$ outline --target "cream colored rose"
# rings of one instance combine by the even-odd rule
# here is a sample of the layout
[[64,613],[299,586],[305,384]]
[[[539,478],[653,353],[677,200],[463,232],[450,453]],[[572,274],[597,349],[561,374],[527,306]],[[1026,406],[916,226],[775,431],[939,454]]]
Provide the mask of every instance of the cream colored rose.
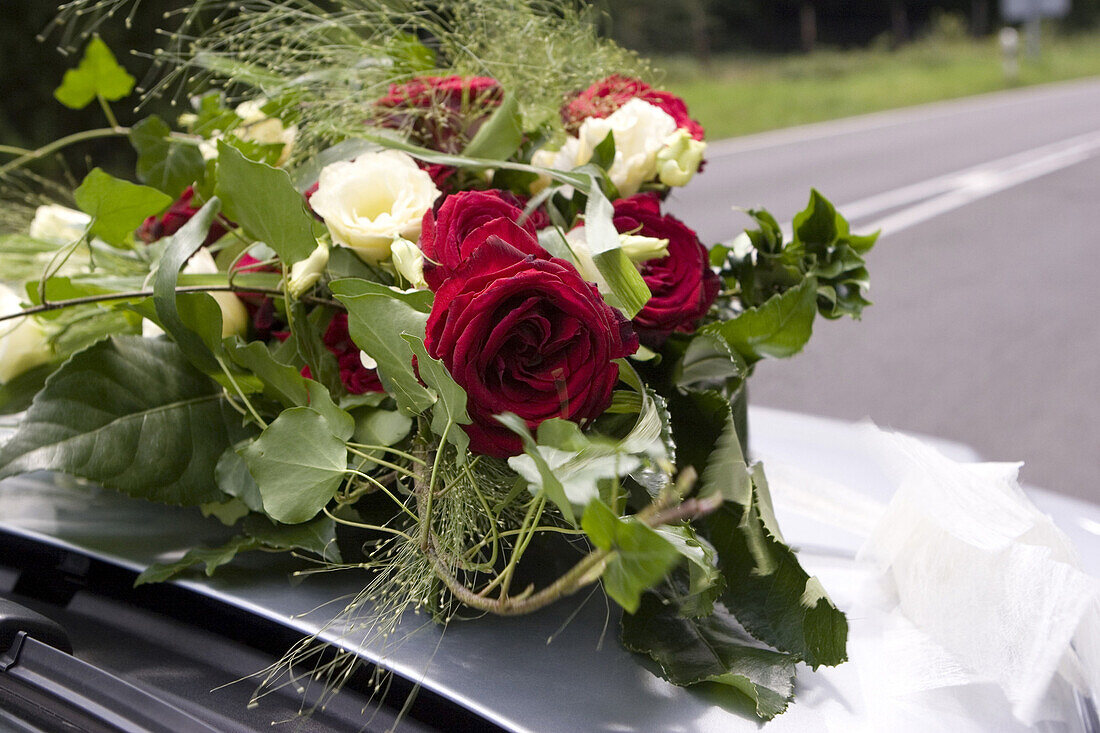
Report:
[[607,173],[623,197],[637,193],[642,184],[657,177],[657,154],[666,144],[665,140],[677,130],[676,122],[671,116],[656,106],[638,99],[632,99],[606,118],[588,118],[583,121],[576,137],[570,137],[558,151],[538,150],[532,158],[533,165],[562,170],[570,170],[591,161],[595,149],[611,133],[615,142],[615,157]]
[[[245,335],[249,321],[249,315],[244,305],[236,295],[230,292],[209,292],[217,303],[222,313],[222,338],[234,335]],[[188,274],[214,274],[219,272],[212,256],[206,248],[200,248],[188,261],[181,272]]]
[[[40,323],[32,316],[0,321],[0,384],[5,383],[36,366],[48,362],[53,356]],[[0,284],[0,315],[8,315],[22,310],[20,297],[12,290]]]
[[310,199],[310,206],[324,221],[335,242],[353,249],[364,261],[377,262],[390,256],[393,239],[399,237],[415,241],[419,236],[423,217],[440,193],[427,173],[419,168],[413,158],[401,151],[388,150],[362,154],[352,162],[342,161],[328,165],[321,171],[318,190]]

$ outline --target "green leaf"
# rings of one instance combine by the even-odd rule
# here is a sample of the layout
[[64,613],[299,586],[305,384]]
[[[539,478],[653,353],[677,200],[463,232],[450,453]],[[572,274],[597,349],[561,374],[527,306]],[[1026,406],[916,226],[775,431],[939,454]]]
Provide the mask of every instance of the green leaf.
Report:
[[704,472],[712,454],[727,424],[731,411],[731,403],[718,392],[711,390],[702,391],[690,390],[682,393],[674,391],[669,397],[669,410],[671,414],[672,431],[677,447],[679,467],[693,466],[700,475]]
[[230,357],[236,364],[247,369],[261,379],[264,385],[263,389],[265,396],[278,402],[284,407],[301,406],[306,405],[309,397],[306,387],[306,380],[295,367],[277,361],[265,344],[255,341],[246,344],[236,337],[223,341]]
[[513,412],[495,416],[499,422],[520,436],[524,446],[525,454],[531,463],[516,460],[522,456],[515,456],[509,459],[509,465],[524,477],[531,486],[546,493],[546,497],[560,510],[563,516],[570,524],[575,525],[576,521],[571,501],[562,483],[532,437],[525,421]]
[[467,412],[467,396],[465,390],[455,382],[443,363],[427,354],[422,338],[408,334],[402,334],[403,338],[409,345],[417,360],[418,371],[423,381],[437,393],[439,399],[432,408],[432,431],[442,439],[446,434],[446,439],[455,446],[458,452],[458,462],[460,466],[464,464],[470,437],[458,426],[471,424],[471,420]]
[[657,527],[655,531],[669,541],[686,562],[687,586],[679,595],[678,601],[681,615],[698,617],[710,615],[714,610],[714,604],[724,586],[724,580],[716,567],[716,552],[710,544],[697,536],[693,528],[688,524]]
[[596,547],[611,552],[602,575],[602,582],[607,593],[629,613],[637,612],[642,592],[660,582],[674,566],[680,556],[675,547],[664,537],[651,528],[634,519],[620,519],[608,506],[598,499],[593,499],[586,508],[580,525]]
[[597,268],[613,294],[608,304],[621,309],[629,318],[635,316],[645,305],[652,295],[637,268],[622,250],[619,235],[613,224],[613,207],[597,186],[589,192],[585,213],[585,239]]
[[347,464],[345,442],[332,433],[324,416],[316,410],[306,407],[294,407],[282,412],[255,441],[240,450],[240,455],[245,461],[260,490],[265,511],[274,520],[288,524],[296,524],[311,520],[332,499],[345,477]]
[[305,380],[309,399],[309,407],[321,414],[324,418],[331,432],[342,441],[346,441],[352,437],[355,427],[355,422],[353,417],[334,403],[328,390],[318,382],[311,380]]
[[164,564],[158,563],[152,565],[140,574],[134,582],[135,587],[148,583],[163,582],[200,563],[204,564],[206,576],[212,576],[217,568],[232,561],[238,553],[259,548],[259,543],[251,538],[243,536],[237,536],[228,541],[225,545],[213,548],[195,548],[187,552],[179,561]]
[[243,527],[244,533],[266,547],[284,550],[304,550],[317,555],[329,562],[340,562],[341,558],[336,541],[335,523],[330,517],[320,516],[306,523],[290,525],[276,523],[261,515],[253,514],[246,518]]
[[220,208],[220,201],[215,197],[208,202],[168,240],[160,261],[154,282],[154,302],[158,318],[165,331],[170,334],[190,361],[198,368],[207,373],[220,373],[220,367],[210,348],[221,341],[221,310],[209,295],[200,292],[199,298],[187,298],[177,295],[175,290],[181,267],[204,243],[208,231]]
[[750,364],[764,357],[786,358],[798,353],[804,346],[812,334],[812,324],[817,311],[817,284],[815,278],[807,277],[800,285],[770,298],[759,307],[748,309],[733,319],[704,326],[700,332],[719,335]]
[[720,335],[711,333],[700,333],[691,338],[687,345],[683,355],[673,369],[672,379],[675,386],[683,389],[721,385],[732,379],[742,379],[748,376],[748,368],[744,360]]
[[215,483],[215,465],[226,448],[249,435],[238,415],[223,399],[221,387],[188,364],[177,346],[168,341],[130,337],[112,337],[74,355],[47,380],[45,387],[35,398],[16,435],[0,451],[0,477],[38,470],[54,470],[78,476],[139,498],[175,504],[195,505],[223,499]]
[[136,123],[132,128],[129,136],[131,144],[138,156],[136,168],[139,179],[174,198],[179,196],[188,186],[204,180],[206,164],[197,146],[172,140],[170,136],[171,131],[167,124],[157,116],[153,115]]
[[703,475],[703,494],[719,492],[725,500],[720,508],[700,521],[703,536],[712,543],[718,554],[719,568],[725,580],[725,589],[720,599],[753,636],[780,650],[791,654],[815,668],[821,665],[836,665],[846,660],[847,620],[831,601],[818,581],[803,570],[795,555],[778,534],[762,468],[758,463],[753,469],[746,487],[742,455],[731,418]]
[[54,96],[60,102],[71,109],[82,109],[99,96],[108,101],[116,101],[129,95],[133,88],[135,80],[116,60],[115,56],[98,35],[91,39],[78,66],[65,72],[61,85],[55,89]]
[[[0,415],[9,415],[24,411],[30,406],[34,397],[43,387],[47,378],[57,366],[53,364],[42,364],[18,375],[0,385]],[[0,326],[0,333],[3,333],[4,326]]]
[[396,411],[382,409],[375,407],[367,407],[356,411],[356,424],[353,438],[355,442],[370,445],[391,446],[395,445],[407,436],[412,426],[412,419],[408,416]]
[[819,193],[816,189],[812,189],[809,203],[806,209],[795,215],[792,223],[795,242],[811,245],[827,246],[833,243],[837,237],[837,213],[832,204]]
[[685,686],[703,682],[715,682],[733,687],[748,696],[755,705],[757,715],[767,721],[785,710],[793,696],[796,659],[789,655],[769,649],[746,633],[729,613],[721,609],[702,617],[685,616],[679,599],[667,593],[648,592],[643,595],[638,609],[633,615],[623,614],[621,628],[623,645],[630,650],[648,655],[659,664],[666,679],[678,685]]
[[463,151],[465,157],[506,160],[518,149],[523,139],[522,120],[517,97],[510,93],[506,93],[500,105],[482,125]]
[[238,150],[224,141],[219,141],[216,194],[223,199],[226,216],[241,225],[250,236],[269,245],[287,266],[307,258],[317,246],[313,230],[314,219],[305,209],[305,199],[294,187],[289,176],[285,171],[248,159]]
[[330,282],[330,288],[337,299],[344,304],[348,311],[350,334],[354,342],[377,362],[379,377],[386,391],[395,397],[399,409],[409,415],[419,414],[435,403],[437,396],[421,384],[412,365],[413,352],[409,344],[401,335],[407,333],[423,338],[432,294],[424,290],[414,294],[404,294],[379,284],[360,279],[343,279]]
[[156,189],[115,178],[99,168],[94,168],[84,179],[74,193],[75,201],[81,210],[93,217],[90,231],[112,245],[123,245],[146,219],[163,211],[172,203],[172,198]]
[[264,512],[263,503],[259,488],[249,472],[247,464],[237,451],[244,445],[228,447],[220,457],[215,468],[215,479],[218,487],[222,492],[239,500],[253,512]]

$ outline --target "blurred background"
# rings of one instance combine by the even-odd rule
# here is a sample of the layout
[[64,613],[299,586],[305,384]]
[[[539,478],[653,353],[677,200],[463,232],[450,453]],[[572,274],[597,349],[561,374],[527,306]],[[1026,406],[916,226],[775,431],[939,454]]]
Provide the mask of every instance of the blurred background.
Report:
[[[731,239],[747,222],[730,205],[767,207],[784,223],[805,205],[811,185],[824,192],[860,231],[883,230],[869,261],[875,304],[860,323],[819,321],[807,351],[788,361],[761,363],[750,385],[752,403],[845,419],[871,418],[883,426],[945,437],[969,444],[990,460],[1024,461],[1025,482],[1100,502],[1100,311],[1095,300],[1100,200],[1100,0],[603,0],[604,32],[663,68],[662,86],[683,97],[710,140],[706,172],[670,199],[670,206],[709,243]],[[64,71],[77,61],[57,53],[57,33],[43,43],[35,39],[55,14],[56,5],[42,0],[3,0],[0,39],[0,142],[31,149],[70,132],[102,124],[94,104],[80,113],[64,108],[51,97]],[[136,51],[119,59],[140,81],[160,40],[155,29],[182,0],[147,3],[130,28],[115,22],[100,29],[110,48]],[[133,170],[129,146],[104,143],[81,152],[123,175]],[[116,104],[122,125],[139,117]],[[155,107],[143,110],[171,118],[179,111]]]

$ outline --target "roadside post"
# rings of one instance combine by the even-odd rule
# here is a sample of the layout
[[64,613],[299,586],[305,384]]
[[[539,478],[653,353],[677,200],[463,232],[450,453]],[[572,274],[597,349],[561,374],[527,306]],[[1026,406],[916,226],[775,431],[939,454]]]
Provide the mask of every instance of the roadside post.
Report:
[[[1071,0],[1001,0],[1000,7],[1003,21],[1009,24],[1022,23],[1025,29],[1027,52],[1029,57],[1038,58],[1040,54],[1041,36],[1041,24],[1043,19],[1064,17],[1069,11],[1071,6]],[[1002,34],[1002,46],[1005,38]]]

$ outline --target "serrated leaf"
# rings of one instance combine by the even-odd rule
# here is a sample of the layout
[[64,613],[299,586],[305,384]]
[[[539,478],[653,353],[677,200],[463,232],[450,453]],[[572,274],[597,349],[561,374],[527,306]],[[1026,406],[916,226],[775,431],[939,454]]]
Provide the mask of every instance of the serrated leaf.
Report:
[[207,576],[212,576],[216,569],[232,561],[238,553],[259,548],[259,543],[249,537],[237,536],[228,541],[224,546],[210,548],[195,548],[187,552],[179,561],[164,564],[158,563],[152,565],[140,574],[133,583],[135,587],[148,583],[163,582],[200,563],[204,564],[204,571]]
[[289,176],[285,171],[248,159],[236,148],[220,139],[218,146],[217,182],[215,191],[223,201],[226,215],[241,226],[249,235],[267,244],[278,254],[283,263],[289,266],[308,257],[317,246],[313,230],[314,219],[305,208],[305,199],[294,187]]
[[790,655],[769,649],[746,633],[729,613],[717,607],[712,614],[701,617],[684,616],[679,600],[662,593],[646,592],[638,609],[633,615],[624,614],[621,627],[623,644],[630,650],[648,655],[660,665],[665,678],[677,685],[685,686],[702,682],[715,682],[733,687],[748,695],[755,705],[757,715],[767,720],[784,711],[792,697],[796,660]]
[[164,211],[172,202],[172,198],[153,188],[136,184],[113,177],[99,168],[94,168],[74,192],[74,198],[79,208],[92,217],[91,232],[110,244],[119,245],[125,244],[135,230],[149,217]]
[[220,373],[220,368],[211,348],[221,343],[221,310],[209,295],[204,293],[177,295],[176,286],[180,270],[189,258],[203,245],[208,231],[220,208],[220,201],[215,197],[209,201],[168,240],[160,260],[154,283],[154,303],[159,321],[166,332],[170,334],[190,361],[198,368],[207,373]]
[[808,249],[815,247],[825,247],[833,243],[836,239],[838,234],[837,225],[837,214],[832,204],[815,189],[811,189],[810,201],[805,209],[794,216],[792,223],[795,242],[808,245]]
[[239,414],[226,404],[220,387],[188,363],[177,346],[171,342],[137,337],[112,337],[74,355],[53,374],[33,402],[15,436],[0,451],[0,477],[38,470],[54,470],[78,476],[136,497],[173,504],[196,505],[223,499],[215,483],[215,466],[225,449],[250,434],[241,424]]
[[701,333],[695,335],[688,343],[683,355],[675,365],[672,377],[675,386],[685,389],[713,385],[722,385],[731,379],[744,379],[748,374],[748,367],[740,354],[733,350],[721,335],[712,333]]
[[253,514],[246,518],[242,528],[245,534],[266,547],[284,550],[304,550],[317,555],[329,562],[340,562],[341,558],[337,544],[335,522],[330,517],[320,516],[306,523],[289,525],[276,523],[261,515]]
[[798,286],[770,298],[757,308],[750,308],[733,319],[704,326],[700,332],[719,335],[750,364],[764,357],[786,358],[800,352],[812,334],[812,324],[817,312],[817,282],[813,277],[807,277]]
[[172,140],[170,136],[171,131],[167,124],[157,116],[153,115],[136,123],[132,128],[129,136],[131,144],[138,156],[136,167],[138,177],[145,183],[176,198],[189,186],[203,180],[206,169],[206,164],[197,146]]
[[472,423],[467,411],[467,396],[465,390],[456,383],[442,362],[429,356],[426,351],[422,338],[405,333],[401,335],[409,345],[417,361],[417,368],[421,378],[439,397],[433,408],[431,428],[434,433],[442,439],[445,433],[447,441],[453,444],[458,452],[457,463],[464,466],[469,440],[468,434],[458,426]]
[[462,152],[465,157],[505,160],[511,156],[521,144],[523,138],[522,119],[517,98],[512,93],[506,93],[500,104],[478,130]]
[[[681,589],[678,599],[681,615],[690,616],[707,616],[713,612],[715,603],[724,585],[724,581],[716,566],[716,552],[710,544],[696,535],[694,528],[689,524],[655,527],[657,532],[667,539],[684,559],[687,578],[686,588]],[[682,575],[684,571],[676,571]]]
[[637,268],[621,248],[621,240],[613,222],[613,207],[605,195],[595,186],[589,191],[585,212],[585,240],[597,268],[610,289],[609,304],[620,309],[631,319],[645,306],[652,294]]
[[306,407],[295,407],[283,411],[261,434],[256,440],[239,451],[260,490],[266,514],[277,521],[287,524],[296,524],[313,519],[335,494],[345,477],[347,465],[345,442],[332,433],[324,416],[316,410]]
[[629,613],[634,613],[638,609],[642,592],[660,582],[678,561],[680,555],[670,542],[651,528],[634,519],[620,519],[608,506],[596,498],[587,505],[580,524],[595,547],[612,552],[601,577],[606,593]]
[[376,361],[379,377],[386,391],[394,396],[400,410],[410,415],[420,414],[435,403],[436,395],[421,384],[412,365],[413,351],[402,336],[403,332],[423,339],[432,293],[425,296],[402,294],[377,283],[359,279],[343,279],[329,283],[334,296],[347,307],[349,331],[353,341]]
[[98,96],[108,101],[116,101],[129,95],[133,88],[135,80],[117,61],[113,53],[99,36],[94,36],[85,48],[84,54],[78,66],[65,72],[61,85],[54,92],[55,98],[67,107],[74,109],[81,109],[86,106]]

